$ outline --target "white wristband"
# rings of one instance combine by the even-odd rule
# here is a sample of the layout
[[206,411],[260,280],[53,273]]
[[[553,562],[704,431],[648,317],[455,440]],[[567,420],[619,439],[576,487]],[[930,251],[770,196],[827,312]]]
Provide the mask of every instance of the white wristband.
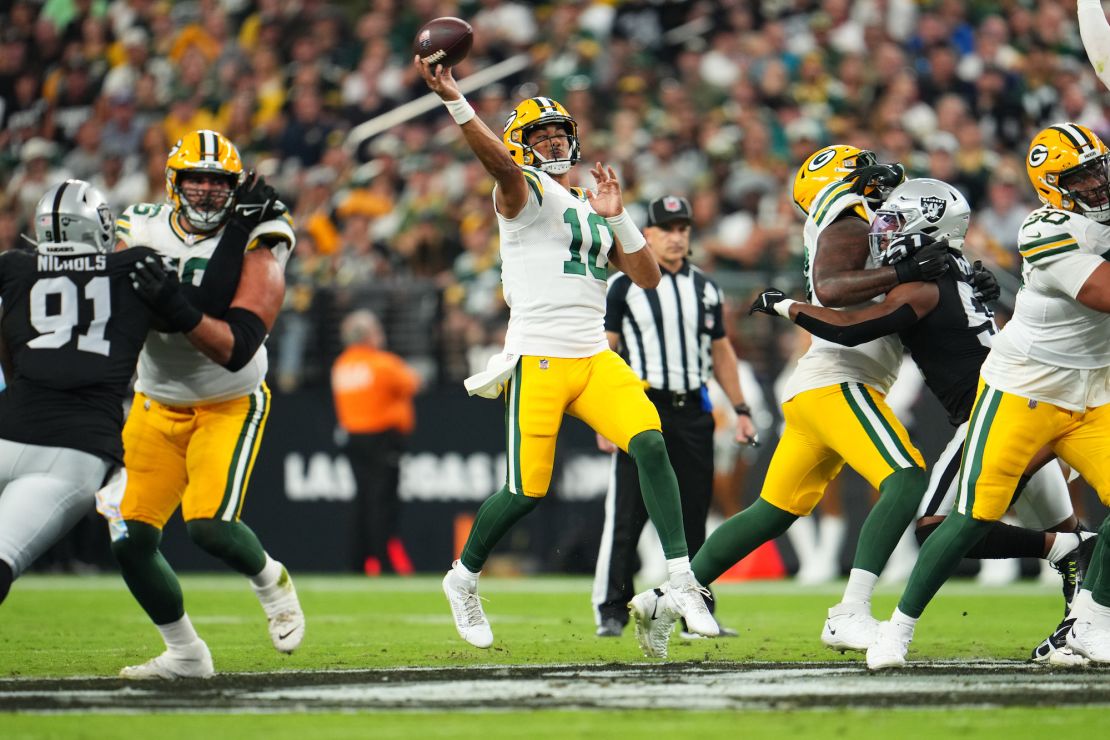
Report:
[[790,306],[798,302],[798,301],[791,299],[784,299],[774,304],[773,310],[781,316],[790,320],[789,310]]
[[607,217],[606,220],[620,244],[622,251],[627,254],[631,254],[640,250],[645,246],[647,242],[640,229],[636,227],[627,211],[622,209],[621,213],[614,217]]
[[474,110],[467,101],[465,97],[461,96],[457,99],[442,101],[457,124],[462,125],[473,119],[476,115]]

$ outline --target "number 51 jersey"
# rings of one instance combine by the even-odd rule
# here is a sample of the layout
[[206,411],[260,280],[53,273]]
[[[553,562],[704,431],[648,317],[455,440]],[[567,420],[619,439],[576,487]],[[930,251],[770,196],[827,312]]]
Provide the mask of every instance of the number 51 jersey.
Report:
[[148,308],[131,287],[129,275],[134,264],[153,252],[142,249],[122,253],[58,256],[13,249],[0,255],[0,290],[3,343],[13,365],[7,388],[0,396],[0,438],[22,443],[82,450],[122,464],[123,405],[151,319]]

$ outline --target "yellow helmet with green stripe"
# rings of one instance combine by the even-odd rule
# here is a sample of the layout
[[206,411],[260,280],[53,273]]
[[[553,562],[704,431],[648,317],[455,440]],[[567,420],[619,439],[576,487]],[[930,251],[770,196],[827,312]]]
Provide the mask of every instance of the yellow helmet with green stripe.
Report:
[[804,215],[808,216],[815,197],[825,187],[830,183],[839,180],[847,180],[855,168],[876,165],[876,157],[873,152],[849,145],[838,144],[819,149],[804,161],[797,171],[793,186],[793,200]]
[[[514,161],[519,165],[533,166],[551,175],[560,175],[566,173],[579,160],[579,146],[576,121],[561,104],[553,99],[541,96],[526,99],[517,105],[508,117],[503,132],[502,139]],[[551,124],[562,126],[566,131],[569,142],[569,151],[567,157],[553,160],[546,160],[528,144],[528,130],[536,126],[546,126]]]
[[1077,123],[1065,122],[1052,125],[1039,132],[1031,142],[1026,164],[1029,177],[1042,202],[1057,209],[1079,213],[1101,223],[1110,223],[1110,149],[1088,128]]

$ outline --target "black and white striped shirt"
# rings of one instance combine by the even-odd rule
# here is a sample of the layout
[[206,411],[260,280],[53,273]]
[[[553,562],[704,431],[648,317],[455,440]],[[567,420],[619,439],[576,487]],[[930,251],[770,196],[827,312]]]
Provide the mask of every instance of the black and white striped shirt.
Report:
[[711,342],[725,336],[722,314],[722,297],[719,288],[701,270],[684,261],[682,268],[674,274],[661,268],[662,278],[657,288],[646,290],[635,285],[626,274],[618,274],[609,279],[605,329],[620,335],[623,355],[635,372],[653,388],[678,393],[698,391],[712,375]]

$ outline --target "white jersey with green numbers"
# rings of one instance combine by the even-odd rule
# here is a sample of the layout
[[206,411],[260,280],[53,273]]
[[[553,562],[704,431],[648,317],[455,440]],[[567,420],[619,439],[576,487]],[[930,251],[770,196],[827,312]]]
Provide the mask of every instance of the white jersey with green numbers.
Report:
[[565,188],[539,169],[524,167],[523,171],[529,190],[527,203],[516,217],[508,219],[498,214],[504,295],[510,314],[505,346],[505,353],[570,358],[589,357],[607,349],[604,325],[608,254],[614,243],[613,234],[605,218],[594,212],[581,188]]
[[[138,361],[136,389],[163,404],[183,406],[217,402],[247,395],[257,389],[265,377],[269,365],[264,343],[245,367],[233,373],[212,361],[194,347],[184,335],[150,331]],[[169,259],[183,284],[199,285],[208,262],[224,229],[203,236],[186,233],[176,221],[172,205],[141,203],[128,207],[116,222],[116,237],[128,246],[148,246]],[[248,249],[260,248],[263,237],[284,269],[295,242],[291,221],[286,217],[261,223],[248,238]]]
[[[793,373],[787,382],[783,401],[788,400],[801,392],[846,382],[864,383],[885,395],[896,378],[901,365],[903,352],[900,340],[895,336],[888,336],[853,347],[847,347],[813,336],[811,346],[799,360]],[[863,197],[850,192],[851,182],[833,182],[822,189],[814,199],[804,228],[803,239],[805,254],[805,275],[808,300],[815,305],[822,305],[814,292],[812,270],[818,247],[818,238],[823,230],[844,213],[854,211],[870,222],[874,216]],[[869,257],[867,263],[868,268],[875,266]],[[877,296],[874,301],[880,301],[883,296]]]
[[1110,259],[1110,227],[1075,213],[1044,206],[1030,213],[1019,231],[1018,246],[1023,261],[1022,272],[1023,284],[1017,296],[1013,317],[996,336],[982,370],[983,379],[994,388],[1038,400],[1044,400],[1076,411],[1110,402],[1110,315],[1084,306],[1075,297],[1095,270]]

